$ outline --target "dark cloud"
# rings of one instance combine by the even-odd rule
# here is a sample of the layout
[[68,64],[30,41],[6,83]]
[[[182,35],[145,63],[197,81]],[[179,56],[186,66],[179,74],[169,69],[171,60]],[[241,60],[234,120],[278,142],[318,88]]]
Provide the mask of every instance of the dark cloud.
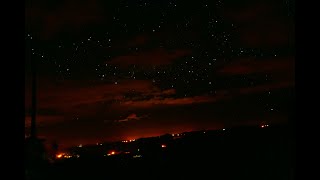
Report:
[[260,59],[258,58],[248,58],[238,59],[233,61],[217,71],[218,74],[238,75],[241,74],[262,73],[268,74],[269,73],[281,72],[285,72],[289,74],[294,74],[295,66],[295,64],[294,57],[290,57],[286,56],[287,57],[277,57]]
[[149,40],[149,37],[146,35],[139,35],[141,36],[137,36],[133,38],[130,40],[129,41],[127,44],[129,47],[133,47],[142,46],[146,44]]
[[137,65],[143,67],[150,67],[162,65],[167,65],[172,63],[173,61],[190,54],[192,53],[190,50],[182,49],[175,50],[170,52],[162,48],[159,48],[144,52],[138,52],[138,53],[121,56],[116,57],[107,62],[107,63],[115,65],[122,67],[127,67],[131,65]]
[[[61,123],[63,123],[65,120],[64,116],[47,115],[37,115],[36,119],[37,121],[37,125],[40,129],[41,128],[48,126],[52,126]],[[30,128],[31,124],[31,116],[26,116],[25,119],[25,128],[28,129]]]
[[66,31],[70,33],[74,33],[76,31],[81,31],[85,25],[93,25],[99,23],[103,20],[102,8],[97,0],[88,0],[82,1],[69,0],[61,2],[57,2],[55,8],[50,8],[44,3],[31,3],[26,6],[26,17],[27,29],[32,29],[36,28],[41,33],[40,37],[44,39],[51,39],[56,35],[62,32]]
[[238,6],[226,6],[224,13],[225,17],[237,26],[237,31],[239,32],[238,41],[241,46],[250,47],[266,47],[270,48],[281,47],[285,47],[293,44],[294,40],[294,23],[288,15],[285,4],[281,1],[253,1],[249,3],[242,3]]
[[271,48],[278,47],[284,47],[290,45],[292,45],[294,41],[294,34],[292,26],[294,26],[287,21],[285,20],[267,20],[257,23],[252,23],[249,25],[242,27],[239,28],[240,38],[239,38],[241,45],[245,46],[246,47],[273,47]]
[[[104,84],[98,83],[93,85],[90,81],[86,82],[82,81],[82,85],[78,84],[78,81],[66,81],[58,85],[51,82],[45,82],[40,84],[38,91],[38,105],[40,109],[51,109],[63,113],[67,114],[72,115],[79,111],[79,107],[82,107],[82,113],[89,111],[88,108],[91,105],[98,104],[104,102],[111,102],[122,99],[122,95],[128,92],[133,91],[147,93],[153,91],[154,87],[152,86],[152,82],[148,81],[137,80],[133,81],[124,80],[119,82],[116,86],[114,83]],[[29,109],[31,104],[30,101],[30,91],[26,91],[26,108]],[[89,114],[94,114],[94,111]]]
[[146,118],[147,116],[146,115],[138,116],[136,115],[138,114],[133,113],[131,114],[130,114],[124,119],[117,120],[115,121],[119,123],[123,122],[134,121],[141,120],[142,118]]

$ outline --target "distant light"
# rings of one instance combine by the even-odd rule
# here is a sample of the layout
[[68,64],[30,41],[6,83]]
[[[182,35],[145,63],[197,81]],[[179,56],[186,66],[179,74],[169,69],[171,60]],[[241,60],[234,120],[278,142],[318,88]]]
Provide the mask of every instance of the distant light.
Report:
[[142,155],[134,155],[133,158],[138,158],[142,157]]
[[115,151],[111,151],[111,152],[107,154],[109,156],[117,154],[115,152]]
[[203,133],[205,134],[207,132],[204,131]]
[[262,125],[261,128],[264,128],[266,126]]
[[82,147],[82,144],[81,144],[79,145],[78,146],[78,147]]
[[223,129],[221,130],[225,131],[225,129]]
[[175,136],[175,134],[172,134],[172,136]]
[[166,145],[164,144],[160,146],[163,148],[166,148]]
[[62,158],[64,154],[63,153],[61,153],[55,156],[58,158]]

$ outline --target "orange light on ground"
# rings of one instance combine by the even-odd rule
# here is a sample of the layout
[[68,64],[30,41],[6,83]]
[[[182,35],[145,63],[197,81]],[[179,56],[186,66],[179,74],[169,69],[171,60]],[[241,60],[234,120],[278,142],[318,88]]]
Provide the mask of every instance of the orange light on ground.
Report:
[[115,155],[117,153],[115,151],[111,151],[106,155],[108,156]]
[[161,145],[162,148],[166,148],[166,145],[164,144]]
[[63,157],[63,153],[59,154],[57,154],[56,157],[58,158],[62,158]]

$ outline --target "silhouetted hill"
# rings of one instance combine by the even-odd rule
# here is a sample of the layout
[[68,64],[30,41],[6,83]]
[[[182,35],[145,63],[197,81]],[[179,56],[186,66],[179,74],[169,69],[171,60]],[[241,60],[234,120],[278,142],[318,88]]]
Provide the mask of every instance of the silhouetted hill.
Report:
[[[243,127],[212,131],[203,131],[184,133],[179,134],[179,138],[174,138],[178,135],[168,135],[157,137],[140,139],[130,143],[117,143],[72,149],[76,152],[82,154],[77,158],[64,159],[53,164],[50,177],[54,179],[101,179],[113,178],[122,179],[126,177],[142,179],[141,178],[155,179],[160,177],[168,179],[175,177],[182,179],[193,177],[197,179],[253,179],[258,180],[268,179],[272,180],[281,179],[293,179],[293,150],[289,126],[270,126],[265,128],[257,127]],[[116,154],[110,154],[112,150]]]

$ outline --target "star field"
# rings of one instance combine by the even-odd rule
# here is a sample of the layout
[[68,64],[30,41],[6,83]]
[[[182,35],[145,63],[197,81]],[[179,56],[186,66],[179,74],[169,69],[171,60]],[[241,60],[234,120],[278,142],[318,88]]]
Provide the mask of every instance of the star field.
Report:
[[[289,8],[289,1],[277,4],[272,1],[271,6],[277,7],[272,11],[262,14],[249,9],[261,6],[254,2],[245,10],[230,2],[214,1],[185,2],[181,1],[152,1],[138,0],[140,1],[99,2],[101,1],[74,3],[75,8],[71,9],[69,4],[56,3],[50,11],[51,15],[44,14],[42,20],[40,16],[27,16],[27,30],[25,35],[27,64],[26,71],[29,78],[31,61],[37,61],[38,78],[52,84],[57,88],[61,84],[68,84],[72,87],[75,82],[82,82],[88,87],[106,86],[112,91],[116,91],[113,96],[104,94],[109,91],[96,90],[91,94],[100,98],[99,103],[106,109],[116,103],[123,105],[131,104],[126,112],[116,111],[112,119],[127,116],[128,112],[137,111],[132,104],[143,107],[149,107],[150,103],[157,106],[164,103],[171,104],[208,103],[239,96],[250,94],[254,94],[254,98],[250,98],[263,114],[282,112],[284,106],[276,100],[279,96],[279,88],[291,88],[293,66],[292,61],[293,46],[289,30],[293,12]],[[66,118],[79,120],[84,118],[79,110],[73,110]],[[35,3],[27,5],[27,10],[40,6]],[[43,22],[41,27],[34,19]],[[93,117],[104,121],[105,117]],[[75,15],[70,15],[68,11],[72,11]],[[262,23],[270,23],[267,27]],[[242,114],[234,112],[234,116]],[[211,100],[204,100],[205,96]]]

